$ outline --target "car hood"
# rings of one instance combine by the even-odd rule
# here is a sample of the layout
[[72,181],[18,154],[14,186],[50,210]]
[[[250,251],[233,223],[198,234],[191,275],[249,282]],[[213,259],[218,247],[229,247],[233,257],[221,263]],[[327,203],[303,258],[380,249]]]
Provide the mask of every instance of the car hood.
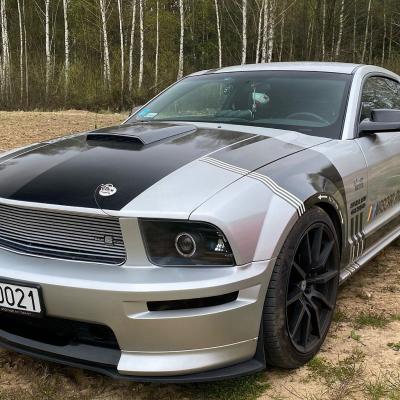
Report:
[[[198,127],[194,125],[166,123],[140,123],[106,128],[74,136],[59,139],[9,154],[0,159],[0,198],[28,202],[52,204],[75,207],[100,208],[110,210],[133,209],[135,199],[147,194],[157,197],[157,186],[168,187],[169,192],[177,196],[191,189],[191,204],[186,203],[180,205],[182,209],[196,206],[239,177],[229,172],[216,178],[211,175],[205,164],[198,161],[201,157],[212,154],[227,159],[224,161],[235,164],[235,159],[247,160],[246,167],[252,170],[321,142],[316,138],[297,141],[282,139],[279,131],[271,130],[267,135],[264,128],[262,136],[254,132],[224,129],[223,127]],[[99,189],[102,184],[112,184],[117,190],[114,195],[107,197],[99,197]],[[159,202],[165,203],[168,199],[158,198]],[[298,138],[300,134],[290,132]]]

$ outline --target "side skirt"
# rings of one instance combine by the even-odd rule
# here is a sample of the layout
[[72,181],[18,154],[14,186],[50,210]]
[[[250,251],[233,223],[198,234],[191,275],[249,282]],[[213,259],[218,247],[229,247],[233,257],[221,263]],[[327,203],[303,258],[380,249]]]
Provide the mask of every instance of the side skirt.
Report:
[[400,226],[397,227],[384,237],[380,241],[376,243],[366,252],[359,258],[354,262],[350,264],[341,270],[339,278],[339,284],[342,284],[348,279],[356,272],[360,269],[373,258],[381,251],[391,243],[400,237]]

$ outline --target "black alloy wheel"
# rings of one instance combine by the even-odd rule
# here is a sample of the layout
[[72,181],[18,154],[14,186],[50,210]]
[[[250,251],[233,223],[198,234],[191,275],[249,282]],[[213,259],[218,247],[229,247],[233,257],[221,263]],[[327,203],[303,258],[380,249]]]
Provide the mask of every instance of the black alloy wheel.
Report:
[[339,242],[335,226],[327,213],[320,208],[314,207],[307,211],[296,223],[290,232],[276,260],[267,292],[263,312],[263,334],[265,355],[268,364],[285,368],[294,368],[304,365],[318,352],[328,332],[333,315],[338,291],[340,258]]

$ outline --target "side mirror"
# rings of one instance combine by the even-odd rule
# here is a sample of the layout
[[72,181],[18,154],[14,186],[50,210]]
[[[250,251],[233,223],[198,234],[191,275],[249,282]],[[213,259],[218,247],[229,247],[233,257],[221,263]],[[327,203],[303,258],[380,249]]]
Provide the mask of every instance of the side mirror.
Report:
[[364,136],[378,132],[400,131],[400,110],[384,109],[376,109],[371,111],[371,118],[367,118],[360,122],[359,127],[359,136]]

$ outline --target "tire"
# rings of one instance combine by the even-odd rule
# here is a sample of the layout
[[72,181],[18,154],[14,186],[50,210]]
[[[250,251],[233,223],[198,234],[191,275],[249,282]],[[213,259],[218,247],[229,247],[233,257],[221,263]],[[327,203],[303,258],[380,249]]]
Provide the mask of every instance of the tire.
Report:
[[276,261],[266,296],[263,312],[263,327],[264,347],[267,364],[273,366],[284,368],[297,368],[308,362],[319,350],[329,330],[336,302],[339,278],[340,252],[335,228],[328,214],[317,206],[307,211],[296,223],[289,234]]

